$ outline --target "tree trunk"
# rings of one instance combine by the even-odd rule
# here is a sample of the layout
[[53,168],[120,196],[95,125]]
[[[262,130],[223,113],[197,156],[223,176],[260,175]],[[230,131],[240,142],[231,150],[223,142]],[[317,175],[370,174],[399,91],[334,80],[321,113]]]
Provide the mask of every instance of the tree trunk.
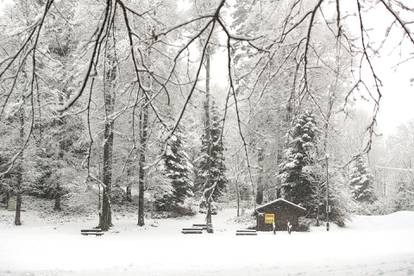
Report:
[[[104,136],[103,163],[103,173],[102,173],[104,188],[103,186],[102,200],[102,204],[101,219],[100,226],[102,230],[108,230],[111,225],[112,227],[111,214],[111,198],[110,200],[111,192],[112,170],[112,162],[113,140],[113,121],[107,119],[105,123]],[[105,106],[108,114],[110,113],[111,107],[113,112],[112,97],[111,93],[105,93]]]
[[60,186],[58,182],[56,185],[56,192],[54,204],[54,208],[52,208],[56,211],[60,211],[62,210],[61,207],[61,201]]
[[256,202],[258,205],[262,204],[263,200],[263,196],[264,188],[262,181],[263,171],[263,163],[264,157],[263,148],[259,148],[258,151],[258,168],[259,166],[257,185]]
[[16,202],[15,219],[14,224],[17,226],[21,225],[21,205],[22,201],[21,192],[20,190],[17,190],[16,198]]
[[[328,144],[329,134],[330,120],[332,113],[335,97],[334,93],[335,93],[333,89],[329,94],[327,112],[325,122],[325,134],[323,148],[324,148],[326,165],[326,207],[325,205],[326,211],[326,230],[329,231],[329,213],[330,209],[329,192],[329,172],[328,151]],[[318,198],[318,210],[319,208],[319,202],[320,198]],[[336,82],[335,85],[336,87]]]
[[212,219],[211,204],[211,200],[208,200],[207,205],[206,221],[207,227],[211,226],[212,224]]
[[9,206],[8,203],[10,199],[10,193],[11,192],[7,191],[5,193],[5,199],[4,197],[5,202],[4,203],[6,204],[6,208],[7,210]]
[[206,66],[206,84],[205,82],[206,90],[205,92],[206,94],[204,105],[205,119],[205,127],[208,140],[209,140],[210,136],[210,109],[209,105],[210,99],[210,58],[209,47],[208,45],[206,52]]
[[127,180],[126,193],[126,201],[128,202],[132,202],[132,186],[131,177],[133,174],[133,161],[131,160],[134,160],[133,155],[135,156],[136,153],[135,146],[131,154],[132,155],[128,157],[127,164],[127,172],[126,170],[127,175],[126,182]]
[[[62,194],[60,182],[61,180],[61,175],[58,171],[59,176],[56,181],[55,186],[54,209],[56,211],[61,211],[61,198]],[[65,142],[61,140],[60,142],[59,140],[58,155],[57,153],[59,162],[58,169],[62,169],[62,165],[65,149]],[[64,118],[60,112],[56,123],[61,129],[65,124],[65,116]],[[60,95],[59,98],[59,103],[63,103],[64,99],[62,95]]]
[[[55,189],[54,208],[52,208],[56,211],[61,211],[61,189],[60,182],[61,178],[59,174],[59,178],[57,178],[55,185]],[[61,162],[63,160],[64,152],[64,142],[60,141],[59,144],[59,148],[58,157]],[[64,119],[61,115],[58,120],[58,125],[62,126],[64,123],[63,121]],[[61,169],[61,165],[59,163],[58,168]]]
[[[17,225],[21,225],[21,210],[22,198],[21,193],[22,193],[23,171],[23,162],[24,158],[23,151],[22,151],[19,157],[17,172],[16,201],[15,217],[14,224]],[[22,106],[20,112],[19,116],[20,122],[19,140],[19,144],[23,146],[24,140],[24,111]]]
[[114,57],[109,53],[113,50],[109,50],[105,60],[108,62],[108,67],[105,78],[106,83],[104,89],[105,124],[104,129],[104,137],[103,160],[102,182],[104,183],[102,195],[102,206],[99,225],[102,230],[107,231],[112,226],[111,205],[112,164],[114,137],[114,122],[111,116],[113,115],[115,103],[115,90],[116,68],[116,62]]
[[[207,169],[207,175],[204,190],[209,189],[213,183],[210,170],[211,168],[211,143],[212,143],[211,139],[210,116],[210,104],[209,106],[210,98],[210,49],[207,45],[206,54],[206,84],[205,82],[206,88],[206,92],[205,90],[206,95],[204,105],[205,119],[204,123],[206,138],[208,142],[208,147],[207,151],[208,153],[207,166],[206,171]],[[208,192],[204,192],[204,195],[207,206],[206,222],[208,229],[212,225],[211,206],[212,194],[214,193],[214,189],[212,189]]]
[[320,184],[318,184],[317,187],[317,202],[316,219],[316,226],[320,226],[320,217],[319,219],[320,215]]
[[126,188],[126,199],[128,202],[132,202],[132,193],[131,189],[132,191],[131,187],[132,188],[130,183],[129,183]]
[[140,139],[139,162],[139,180],[138,209],[138,221],[137,225],[142,227],[145,223],[144,219],[145,211],[144,201],[145,179],[145,168],[144,168],[146,160],[146,150],[148,134],[148,112],[149,114],[148,105],[148,99],[145,99],[140,114]]
[[236,192],[237,208],[237,217],[241,216],[240,215],[240,195],[239,188],[238,179],[236,178],[235,184]]
[[[146,95],[143,95],[144,99],[141,107],[139,119],[139,136],[140,140],[139,151],[139,162],[138,197],[138,226],[145,226],[145,206],[144,202],[145,184],[146,172],[145,174],[146,152],[148,140],[149,114],[149,102],[152,92],[152,79],[149,74],[145,74],[143,78],[142,78],[145,91],[146,91]],[[150,49],[145,52],[144,58],[148,58],[151,54]],[[155,32],[155,29],[151,30]]]

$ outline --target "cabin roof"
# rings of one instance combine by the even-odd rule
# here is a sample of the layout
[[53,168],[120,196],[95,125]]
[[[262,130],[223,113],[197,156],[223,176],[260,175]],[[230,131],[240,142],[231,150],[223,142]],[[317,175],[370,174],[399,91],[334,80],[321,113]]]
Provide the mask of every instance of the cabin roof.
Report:
[[303,207],[287,200],[282,198],[278,198],[278,199],[271,201],[267,203],[256,208],[256,211],[258,211],[270,205],[283,202],[288,204],[292,206],[293,207],[300,209],[304,211],[306,211],[306,208]]

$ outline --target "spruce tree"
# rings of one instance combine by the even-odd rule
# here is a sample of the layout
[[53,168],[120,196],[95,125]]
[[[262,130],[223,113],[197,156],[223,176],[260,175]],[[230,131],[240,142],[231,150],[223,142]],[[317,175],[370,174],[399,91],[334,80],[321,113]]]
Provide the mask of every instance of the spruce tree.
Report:
[[212,199],[215,201],[222,195],[226,187],[228,181],[225,175],[226,169],[224,155],[224,148],[221,137],[221,123],[220,116],[214,100],[211,105],[210,112],[211,116],[210,121],[210,127],[205,129],[201,139],[202,141],[201,156],[197,164],[196,173],[197,174],[196,179],[197,190],[202,191],[214,187],[212,194]]
[[315,193],[314,188],[314,184],[318,179],[316,171],[311,168],[315,165],[316,145],[319,131],[316,122],[315,117],[312,112],[308,111],[295,118],[288,134],[290,138],[290,141],[287,148],[284,153],[284,159],[280,166],[279,177],[281,181],[281,187],[282,197],[297,204],[300,204],[308,209],[313,206]]
[[193,167],[189,160],[188,156],[183,147],[184,140],[181,128],[177,128],[175,134],[167,141],[166,150],[163,156],[163,168],[167,177],[171,183],[171,188],[170,193],[163,194],[162,198],[158,198],[155,203],[157,210],[162,211],[172,211],[187,198],[193,196],[192,188],[193,186],[192,176],[193,172]]
[[376,198],[373,189],[373,177],[368,169],[362,156],[359,156],[355,159],[353,167],[351,172],[350,183],[351,188],[353,197],[356,201],[361,202],[371,203],[376,200]]
[[397,184],[398,188],[397,193],[395,199],[395,206],[396,210],[400,211],[401,210],[413,210],[414,206],[414,187],[413,183],[409,180],[402,177],[401,178]]

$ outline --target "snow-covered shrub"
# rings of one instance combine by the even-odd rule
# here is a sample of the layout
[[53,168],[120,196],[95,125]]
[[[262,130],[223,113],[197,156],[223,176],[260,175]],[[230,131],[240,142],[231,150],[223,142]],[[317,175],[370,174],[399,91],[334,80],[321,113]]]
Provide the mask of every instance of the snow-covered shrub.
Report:
[[240,215],[240,216],[232,218],[232,222],[234,222],[241,225],[246,226],[246,228],[251,229],[255,229],[257,224],[256,217],[254,213],[250,211],[247,211]]
[[310,230],[310,227],[313,221],[316,221],[313,219],[303,217],[299,217],[298,220],[298,226],[296,230],[295,228],[295,231],[306,232]]
[[27,195],[23,196],[22,204],[23,208],[32,212],[36,212],[41,217],[50,220],[60,219],[64,218],[69,219],[72,217],[79,217],[96,216],[98,209],[98,196],[96,191],[91,189],[85,191],[84,187],[79,189],[73,189],[73,191],[65,195],[62,201],[62,211],[58,212],[52,212],[54,204],[53,200],[36,197]]
[[26,190],[29,195],[35,196],[41,198],[50,199],[54,199],[58,193],[62,197],[70,192],[66,187],[59,186],[59,187],[56,186],[56,182],[59,181],[58,176],[49,172],[43,171],[42,176],[28,186]]
[[414,186],[412,182],[410,180],[400,179],[397,184],[398,186],[397,192],[394,198],[395,207],[397,211],[406,210],[414,210]]
[[[330,182],[329,188],[330,202],[331,212],[329,215],[329,219],[340,227],[344,227],[346,222],[350,220],[350,211],[354,202],[349,188],[345,179],[342,173],[338,172],[335,174],[330,176]],[[326,204],[324,199],[324,203],[321,209],[323,212],[323,218],[325,218],[326,211]],[[326,191],[326,189],[323,190]]]
[[63,203],[64,209],[63,207],[62,215],[77,216],[83,216],[89,214],[93,214],[97,212],[98,208],[98,196],[96,192],[89,190],[91,191],[81,191],[79,192],[75,191],[67,194]]
[[186,200],[185,202],[177,205],[171,210],[167,211],[161,211],[156,209],[156,202],[152,203],[154,204],[154,209],[151,216],[153,218],[172,218],[186,216],[193,216],[197,214],[198,212],[198,208],[196,204],[190,200]]
[[394,199],[391,197],[379,197],[375,202],[371,203],[363,203],[359,204],[357,211],[358,214],[363,215],[386,215],[394,212],[397,211],[396,208]]
[[197,205],[193,204],[193,202],[189,201],[187,201],[175,207],[173,212],[171,212],[172,216],[174,217],[189,216],[193,216],[197,214],[198,210]]
[[119,186],[114,186],[111,191],[111,202],[115,204],[120,204],[124,203],[127,199],[126,193],[124,189],[123,189]]

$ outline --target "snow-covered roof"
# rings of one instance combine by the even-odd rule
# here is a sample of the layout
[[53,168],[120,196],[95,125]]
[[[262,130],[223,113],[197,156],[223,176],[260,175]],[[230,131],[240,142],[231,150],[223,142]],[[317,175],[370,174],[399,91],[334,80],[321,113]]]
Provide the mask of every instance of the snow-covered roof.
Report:
[[256,211],[263,208],[264,207],[265,207],[278,202],[284,202],[288,204],[303,210],[306,211],[306,208],[303,207],[287,200],[282,198],[278,198],[278,199],[271,201],[267,203],[256,208]]

